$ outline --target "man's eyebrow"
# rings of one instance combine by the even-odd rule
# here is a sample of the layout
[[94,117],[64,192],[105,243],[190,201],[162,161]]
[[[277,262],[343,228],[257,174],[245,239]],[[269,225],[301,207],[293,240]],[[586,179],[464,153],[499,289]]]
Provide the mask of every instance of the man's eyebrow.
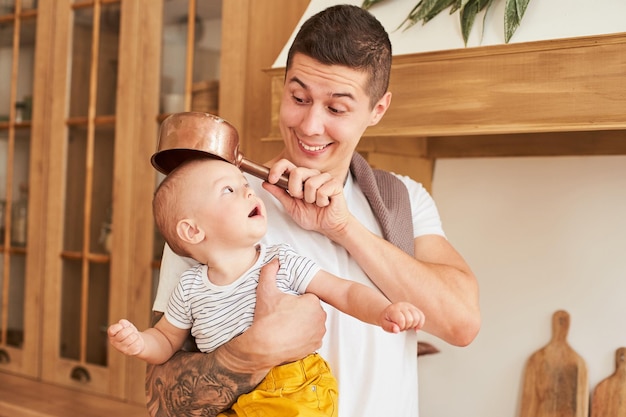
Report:
[[294,76],[289,79],[289,83],[295,82],[303,88],[308,90],[308,86],[301,80],[296,76]]
[[[354,101],[354,97],[352,93],[341,93],[337,92],[335,93],[331,93],[330,96],[334,98],[339,98],[346,97]],[[301,80],[296,76],[294,76],[289,79],[289,83],[295,82],[296,83],[301,87],[306,90],[308,90],[309,89],[307,85]]]

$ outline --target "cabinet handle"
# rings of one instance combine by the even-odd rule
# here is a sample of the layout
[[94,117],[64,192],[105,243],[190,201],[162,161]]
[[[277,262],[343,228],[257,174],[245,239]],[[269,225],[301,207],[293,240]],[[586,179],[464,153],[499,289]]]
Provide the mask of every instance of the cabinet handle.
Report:
[[83,383],[87,383],[90,382],[90,375],[88,371],[84,367],[80,366],[76,366],[72,371],[71,374],[71,378],[76,381]]
[[6,364],[10,363],[10,357],[6,350],[2,349],[0,349],[0,364]]

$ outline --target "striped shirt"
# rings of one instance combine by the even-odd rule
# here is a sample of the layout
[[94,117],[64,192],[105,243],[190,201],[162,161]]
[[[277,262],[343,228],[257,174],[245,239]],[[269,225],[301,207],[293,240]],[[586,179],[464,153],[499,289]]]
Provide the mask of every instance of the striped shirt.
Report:
[[206,264],[197,264],[184,272],[169,301],[165,314],[166,319],[175,326],[182,329],[191,329],[191,334],[195,337],[198,348],[204,352],[210,352],[243,332],[252,324],[256,300],[256,290],[261,268],[273,259],[278,258],[280,265],[276,280],[278,288],[283,292],[296,295],[304,293],[313,277],[321,268],[310,259],[297,254],[290,245],[284,244],[267,246],[259,243],[259,255],[255,264],[245,273],[231,284],[224,286],[219,286],[209,282]]

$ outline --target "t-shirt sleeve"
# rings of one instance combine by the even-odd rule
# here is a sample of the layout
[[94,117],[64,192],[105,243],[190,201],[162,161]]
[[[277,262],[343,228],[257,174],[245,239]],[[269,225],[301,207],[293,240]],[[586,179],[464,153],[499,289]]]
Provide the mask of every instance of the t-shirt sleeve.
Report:
[[425,235],[433,234],[445,237],[439,213],[434,200],[428,191],[424,188],[422,184],[417,182],[409,177],[393,174],[404,183],[408,190],[411,206],[414,234],[414,238]]
[[304,294],[313,277],[320,271],[320,266],[311,259],[305,256],[296,253],[291,246],[286,244],[281,246],[281,250],[279,253],[280,269],[284,271],[287,280],[288,280],[290,289],[299,294]]
[[176,286],[169,299],[165,312],[165,316],[168,321],[169,322],[176,327],[182,329],[191,329],[193,322],[188,302],[187,303],[188,297],[184,295],[185,291],[182,279]]
[[153,311],[165,312],[170,296],[177,285],[182,274],[188,269],[197,263],[190,258],[181,257],[173,252],[167,244],[165,245],[160,268],[157,292],[153,306]]

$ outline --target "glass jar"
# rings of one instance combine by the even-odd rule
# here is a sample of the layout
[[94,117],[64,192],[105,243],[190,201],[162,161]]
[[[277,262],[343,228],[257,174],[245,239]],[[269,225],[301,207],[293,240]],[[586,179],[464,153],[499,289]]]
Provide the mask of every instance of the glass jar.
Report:
[[25,119],[26,103],[22,102],[17,102],[15,105],[15,123],[22,123]]
[[0,200],[0,246],[4,245],[5,229],[5,209],[6,203],[4,200]]
[[28,190],[26,185],[20,185],[20,198],[13,203],[11,217],[11,244],[14,246],[25,247],[27,239],[27,225],[28,209],[27,192]]

